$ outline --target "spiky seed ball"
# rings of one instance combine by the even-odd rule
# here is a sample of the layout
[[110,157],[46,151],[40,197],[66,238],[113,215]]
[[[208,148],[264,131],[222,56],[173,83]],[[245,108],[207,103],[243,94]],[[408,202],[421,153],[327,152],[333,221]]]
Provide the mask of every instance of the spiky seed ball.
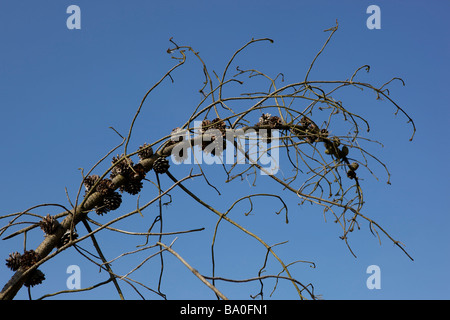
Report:
[[21,261],[21,254],[18,252],[12,252],[14,253],[10,253],[8,258],[6,260],[6,266],[12,270],[13,271],[17,271],[15,270],[19,269]]
[[153,165],[153,168],[155,172],[161,174],[166,173],[170,166],[168,160],[163,157],[159,157],[161,158],[156,159]]
[[144,145],[139,147],[138,154],[140,160],[148,159],[149,158],[153,155],[153,151],[152,147],[148,146],[150,145],[146,143],[144,143]]
[[50,214],[46,214],[48,215],[42,219],[39,223],[40,228],[46,233],[44,234],[53,234],[56,230],[59,224],[57,220],[56,220],[54,216],[50,216]]

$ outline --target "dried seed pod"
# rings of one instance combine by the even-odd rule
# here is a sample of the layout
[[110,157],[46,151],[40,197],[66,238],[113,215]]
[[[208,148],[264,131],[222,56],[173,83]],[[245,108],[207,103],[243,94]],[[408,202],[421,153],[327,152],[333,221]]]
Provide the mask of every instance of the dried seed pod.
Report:
[[322,138],[324,138],[328,137],[329,133],[327,129],[324,128],[320,130],[320,134]]
[[115,210],[119,208],[122,202],[122,197],[119,193],[114,191],[104,197],[102,201],[101,205],[96,206],[95,211],[98,215],[102,215],[105,214],[110,211]]
[[146,173],[145,169],[141,163],[138,163],[133,167],[133,171],[131,175],[131,179],[136,180],[141,180],[145,178]]
[[42,219],[39,223],[40,228],[47,234],[53,234],[56,230],[59,224],[57,220],[56,220],[54,216],[50,216],[50,214],[46,214],[48,215]]
[[122,196],[117,192],[112,192],[112,193],[105,197],[103,200],[104,205],[110,210],[115,210],[119,208],[122,202]]
[[343,158],[347,156],[349,152],[349,150],[347,146],[343,146],[341,150],[339,152],[339,158]]
[[275,128],[279,128],[282,124],[282,120],[277,116],[272,116],[271,118],[270,116],[269,123],[271,127],[277,129]]
[[45,276],[43,272],[38,269],[35,269],[24,283],[24,286],[29,287],[31,286],[32,287],[36,285],[40,284],[45,280]]
[[150,146],[146,143],[144,143],[144,145],[139,147],[138,154],[138,155],[141,160],[150,158],[153,154],[153,150],[152,147],[148,147]]
[[304,127],[305,128],[310,127],[308,126],[313,123],[312,122],[308,117],[305,116],[304,115],[300,121],[300,125]]
[[28,268],[35,264],[39,259],[39,255],[33,250],[27,250],[21,255],[20,260],[20,266],[26,268]]
[[111,180],[112,179],[104,178],[106,179],[102,179],[98,184],[96,188],[96,191],[100,192],[102,195],[106,195],[112,192],[113,190],[113,184]]
[[20,267],[21,263],[21,254],[18,252],[12,252],[14,253],[10,253],[8,258],[6,260],[6,266],[12,270],[13,271],[15,271]]
[[201,133],[205,133],[207,130],[211,128],[211,121],[207,119],[206,119],[202,121],[201,126]]
[[347,173],[347,177],[351,179],[355,179],[356,178],[356,174],[355,171],[351,170],[348,170]]
[[168,160],[163,157],[159,157],[161,158],[156,159],[154,163],[153,164],[153,170],[157,173],[161,174],[166,173],[170,166]]
[[340,145],[340,139],[336,136],[334,136],[332,140],[334,144],[335,147],[339,147]]
[[83,183],[85,187],[86,191],[89,191],[97,181],[100,177],[97,175],[91,175],[86,177],[85,176]]
[[118,175],[121,175],[125,177],[128,177],[132,171],[133,163],[133,161],[129,158],[123,158],[123,154],[112,158],[112,164],[115,165],[110,174],[110,178],[113,179]]
[[267,113],[264,114],[263,113],[259,119],[258,123],[256,124],[257,126],[264,125],[269,125],[270,123],[271,114]]
[[359,164],[355,162],[354,162],[350,164],[349,167],[350,170],[355,171],[359,168]]
[[[71,239],[71,230],[68,229],[63,235],[60,240],[59,244],[56,246],[59,248],[67,244]],[[72,236],[72,240],[74,240],[78,238],[78,234],[73,229]]]
[[141,180],[137,180],[131,179],[130,180],[120,187],[119,189],[122,193],[124,191],[132,195],[134,195],[138,194],[141,190],[143,186],[143,184]]
[[89,192],[94,185],[97,183],[96,188],[95,187],[95,191],[99,192],[103,195],[107,194],[113,190],[113,184],[111,180],[107,178],[103,179],[99,182],[98,183],[96,182],[101,178],[97,175],[93,175],[85,177],[83,184],[84,183],[86,190],[86,192]]

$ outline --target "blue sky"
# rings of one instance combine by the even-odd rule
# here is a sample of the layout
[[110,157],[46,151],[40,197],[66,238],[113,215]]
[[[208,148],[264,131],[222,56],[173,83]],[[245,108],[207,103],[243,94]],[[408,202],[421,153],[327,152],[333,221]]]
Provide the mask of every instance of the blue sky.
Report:
[[[296,278],[306,284],[312,282],[316,293],[327,299],[450,299],[449,210],[446,202],[449,193],[448,144],[445,139],[450,116],[447,99],[449,42],[448,14],[450,5],[447,1],[169,1],[77,1],[1,1],[0,6],[0,165],[3,169],[0,214],[17,212],[41,203],[59,203],[67,205],[65,186],[73,200],[82,177],[79,168],[88,169],[121,140],[109,127],[125,135],[143,95],[175,63],[166,52],[171,36],[179,45],[190,45],[199,52],[210,70],[222,71],[233,52],[252,38],[270,37],[275,43],[258,43],[239,57],[238,65],[263,70],[272,76],[282,71],[287,82],[302,81],[310,63],[329,35],[322,30],[332,27],[338,18],[339,29],[311,72],[310,80],[346,80],[359,66],[371,65],[370,73],[361,75],[361,80],[378,86],[397,76],[405,79],[406,87],[395,81],[390,87],[391,96],[414,118],[417,129],[413,142],[408,141],[413,131],[403,115],[394,115],[395,110],[387,101],[379,102],[371,92],[345,91],[340,98],[355,112],[371,120],[370,138],[382,142],[385,147],[369,146],[390,168],[392,185],[388,185],[382,167],[375,167],[379,182],[366,172],[363,182],[366,202],[363,212],[381,225],[396,239],[405,244],[414,261],[409,260],[386,236],[381,236],[382,244],[370,233],[367,223],[361,222],[361,230],[353,233],[350,242],[357,258],[353,257],[339,236],[341,232],[330,216],[325,223],[320,208],[297,205],[298,199],[260,179],[255,192],[272,191],[284,197],[289,206],[289,224],[284,224],[284,217],[275,215],[279,204],[265,201],[255,202],[255,215],[244,217],[245,205],[232,212],[230,216],[272,244],[290,240],[287,244],[277,247],[277,253],[288,263],[297,260],[314,261],[316,268],[300,263],[290,269]],[[148,99],[134,129],[129,148],[134,151],[139,145],[161,138],[185,121],[201,98],[198,92],[202,79],[201,65],[190,55],[186,64],[172,75],[175,82],[165,81]],[[210,245],[217,218],[179,190],[171,193],[173,203],[164,210],[164,230],[171,231],[205,228],[202,232],[180,235],[173,248],[200,272],[211,275]],[[222,221],[216,245],[216,275],[242,279],[256,276],[264,261],[265,248]],[[67,267],[74,264],[81,267],[83,288],[106,279],[106,274],[84,259],[72,247],[41,267],[47,278],[43,285],[33,288],[32,295],[36,299],[43,294],[66,289]],[[166,254],[162,290],[169,299],[215,299],[214,295],[175,258]],[[239,196],[251,193],[247,181],[225,184],[222,169],[212,166],[206,169],[223,196],[197,182],[189,184],[195,192],[224,210]],[[141,243],[140,239],[132,237],[117,238],[115,232],[97,235],[107,257],[111,259]],[[259,292],[259,282],[242,285],[221,283],[217,286],[228,298],[245,299]],[[64,299],[118,299],[111,284],[86,293],[57,296]],[[157,207],[151,207],[142,217],[136,216],[119,226],[125,229],[146,231],[157,213]],[[156,289],[160,267],[158,259],[153,259],[137,272],[137,277]],[[81,7],[81,30],[68,30],[66,9],[71,3]],[[381,30],[368,30],[366,8],[373,3],[381,8]],[[381,289],[368,290],[366,268],[377,264],[381,271]],[[144,253],[111,266],[117,273],[125,274],[151,253]],[[23,248],[23,237],[0,242],[0,258]],[[278,284],[273,299],[293,299],[296,293],[291,284],[285,281]],[[135,208],[137,198],[124,195],[124,204],[119,211],[97,219],[104,223],[111,217]],[[27,238],[27,249],[34,248],[42,239],[42,231],[35,229]],[[2,263],[0,267],[0,282],[2,286],[13,273]],[[173,174],[181,178],[189,172],[185,166],[173,166]],[[141,196],[143,200],[153,198],[156,190],[148,185]],[[129,286],[121,284],[127,299],[139,298]],[[273,259],[269,261],[267,273],[277,274],[280,270]],[[265,298],[269,298],[273,281],[265,282]],[[23,288],[16,297],[27,300],[27,292]],[[147,299],[160,299],[156,294],[146,293]],[[35,212],[57,214],[59,209]],[[162,239],[168,244],[175,238],[167,236]],[[170,187],[170,180],[162,179],[163,186]]]

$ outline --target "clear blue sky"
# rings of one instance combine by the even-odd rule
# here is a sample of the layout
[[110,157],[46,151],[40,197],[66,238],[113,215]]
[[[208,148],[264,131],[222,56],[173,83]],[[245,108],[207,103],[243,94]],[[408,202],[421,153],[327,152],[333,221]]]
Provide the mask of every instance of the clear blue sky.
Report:
[[[339,237],[340,230],[331,217],[325,223],[320,208],[298,206],[295,197],[287,195],[290,223],[286,225],[283,216],[275,216],[279,204],[256,202],[257,214],[245,218],[243,213],[248,207],[243,205],[229,215],[271,244],[289,240],[287,244],[276,248],[286,263],[301,259],[315,262],[316,269],[300,263],[292,267],[292,273],[300,282],[314,284],[315,292],[327,299],[450,299],[449,216],[449,150],[446,138],[450,116],[448,98],[449,48],[448,1],[88,1],[9,1],[0,1],[0,120],[1,214],[20,211],[40,203],[60,203],[68,206],[64,188],[74,197],[81,178],[80,168],[87,169],[120,141],[110,126],[125,135],[144,93],[175,63],[166,52],[170,36],[181,45],[190,45],[201,54],[210,69],[220,73],[233,52],[253,37],[270,37],[275,43],[257,44],[239,58],[239,65],[261,69],[272,76],[282,71],[289,82],[302,81],[311,61],[328,36],[323,31],[339,21],[339,29],[310,75],[310,79],[333,80],[349,78],[356,68],[369,63],[371,71],[360,78],[377,86],[396,76],[405,79],[405,88],[398,82],[391,85],[390,94],[414,119],[418,130],[413,141],[408,141],[412,132],[403,115],[394,116],[394,109],[386,102],[376,101],[374,94],[348,90],[342,98],[354,112],[367,116],[373,126],[368,138],[381,141],[385,147],[372,149],[390,167],[392,185],[387,185],[382,167],[375,167],[379,181],[366,172],[363,183],[366,202],[363,213],[382,225],[394,238],[403,242],[415,261],[411,261],[382,234],[382,244],[370,233],[367,223],[361,221],[361,230],[353,233],[350,242],[357,258],[353,257]],[[171,129],[183,123],[200,100],[201,67],[191,55],[187,64],[173,74],[174,84],[167,81],[150,96],[136,125],[130,149],[168,134]],[[173,204],[164,209],[164,230],[174,231],[205,227],[203,232],[180,235],[173,248],[203,274],[211,275],[210,245],[217,217],[179,191],[173,191]],[[265,248],[223,222],[216,244],[216,275],[241,279],[256,276],[264,260]],[[52,291],[66,290],[66,267],[79,264],[84,288],[108,278],[71,248],[40,268],[48,278],[42,285],[32,289],[33,299]],[[215,299],[214,295],[176,259],[167,254],[162,289],[169,299]],[[198,183],[190,184],[196,192],[225,210],[236,196],[251,192],[246,182],[225,185],[221,168],[212,166],[207,169],[222,196]],[[137,238],[129,237],[118,238],[114,232],[96,236],[109,260],[143,242]],[[243,299],[259,292],[259,282],[242,285],[219,283],[219,289],[230,298]],[[157,213],[156,206],[118,226],[128,230],[145,231]],[[57,296],[66,299],[118,299],[111,284],[87,293]],[[159,259],[152,259],[135,276],[156,289],[159,270]],[[366,27],[367,7],[372,4],[381,7],[381,30],[370,30]],[[68,30],[66,9],[71,3],[81,7],[81,30]],[[366,267],[377,264],[381,269],[381,290],[368,290]],[[23,238],[0,242],[0,258],[5,259],[10,252],[23,250]],[[125,274],[150,253],[144,254],[111,266],[117,273]],[[278,299],[296,298],[292,285],[282,280],[272,297]],[[135,198],[124,195],[124,207],[97,220],[103,221],[135,208]],[[36,229],[28,235],[27,249],[34,248],[42,239],[42,232]],[[0,266],[0,286],[13,275],[2,262]],[[155,189],[149,185],[141,195],[143,201],[154,198]],[[130,287],[121,283],[126,298],[139,298]],[[282,270],[271,259],[266,274],[275,274]],[[180,178],[189,171],[181,165],[172,170]],[[273,281],[265,282],[265,297],[269,298]],[[27,299],[26,289],[22,289],[16,298]],[[265,182],[260,178],[257,191],[264,190]],[[146,293],[147,299],[160,299],[156,294]],[[175,237],[167,235],[163,240],[168,245]],[[56,214],[60,209],[52,209],[47,213]],[[163,185],[169,186],[171,181],[163,180]],[[86,231],[79,225],[79,234]]]

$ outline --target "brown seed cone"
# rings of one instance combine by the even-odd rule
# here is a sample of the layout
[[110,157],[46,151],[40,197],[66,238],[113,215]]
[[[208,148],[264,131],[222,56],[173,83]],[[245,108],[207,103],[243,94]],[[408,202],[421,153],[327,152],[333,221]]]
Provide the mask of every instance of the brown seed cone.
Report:
[[[63,235],[60,240],[59,244],[56,246],[59,248],[63,246],[69,242],[70,241],[70,237],[71,231],[68,229]],[[72,236],[72,240],[74,240],[78,238],[78,234],[73,229]]]
[[15,271],[20,267],[21,263],[21,254],[18,252],[12,252],[14,253],[10,253],[8,258],[6,260],[6,266],[12,270],[13,271]]
[[123,153],[122,155],[118,155],[112,159],[112,164],[116,164],[112,170],[111,169],[110,178],[112,179],[118,175],[121,175],[125,177],[128,177],[132,171],[133,163],[133,161],[129,158],[125,158],[121,160],[119,160],[123,157]]
[[166,173],[170,166],[168,160],[163,157],[159,157],[161,158],[156,159],[154,163],[153,164],[153,170],[157,173],[161,174]]
[[149,158],[153,155],[153,151],[152,147],[148,147],[150,146],[146,143],[144,143],[144,145],[139,147],[138,154],[138,155],[141,160]]
[[141,190],[143,186],[143,185],[142,181],[133,179],[131,179],[119,188],[119,189],[122,193],[124,191],[132,195],[134,195],[138,194]]
[[47,234],[53,234],[56,230],[59,224],[59,222],[55,219],[56,218],[52,216],[51,217],[49,213],[47,216],[42,219],[39,223],[40,228]]
[[91,175],[86,177],[85,178],[83,182],[83,183],[85,187],[86,191],[89,191],[97,181],[100,177],[97,175]]
[[38,269],[35,269],[24,283],[24,286],[29,287],[31,286],[32,287],[36,285],[40,284],[45,280],[45,276],[43,272]]
[[21,256],[20,261],[20,265],[25,268],[29,268],[39,260],[39,255],[33,250],[27,250]]

